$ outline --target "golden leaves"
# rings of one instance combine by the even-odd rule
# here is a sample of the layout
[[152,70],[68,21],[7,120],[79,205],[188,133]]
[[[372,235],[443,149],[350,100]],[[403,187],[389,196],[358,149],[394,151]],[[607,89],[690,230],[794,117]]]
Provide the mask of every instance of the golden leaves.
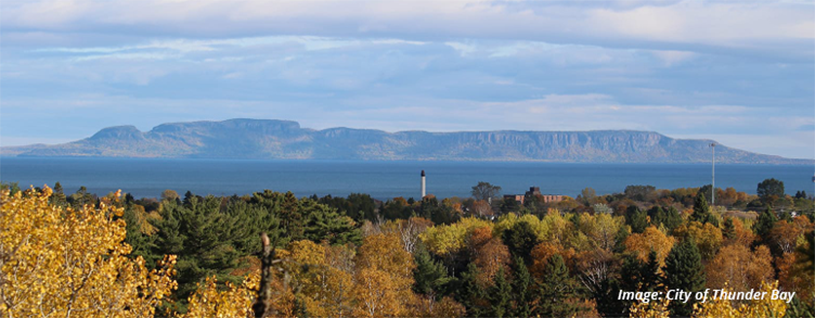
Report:
[[52,190],[46,186],[41,192],[31,189],[24,195],[19,192],[12,196],[7,192],[0,193],[0,279],[3,291],[0,295],[0,312],[9,316],[41,316],[58,315],[64,317],[78,316],[89,317],[99,316],[118,317],[148,317],[153,315],[155,306],[177,286],[171,277],[174,273],[175,256],[166,256],[155,270],[147,271],[141,258],[131,259],[127,257],[131,250],[130,246],[123,242],[126,234],[124,220],[117,218],[122,215],[122,210],[103,200],[98,209],[90,205],[86,205],[79,209],[57,207],[48,203]]

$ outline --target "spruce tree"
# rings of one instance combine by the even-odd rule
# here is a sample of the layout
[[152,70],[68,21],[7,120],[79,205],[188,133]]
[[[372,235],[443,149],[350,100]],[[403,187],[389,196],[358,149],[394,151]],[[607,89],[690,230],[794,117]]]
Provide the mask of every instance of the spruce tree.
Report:
[[669,207],[665,214],[665,217],[663,221],[663,225],[670,230],[672,230],[682,224],[683,220],[681,214],[677,209],[673,207]]
[[635,206],[632,206],[627,209],[625,216],[626,223],[631,226],[631,233],[643,233],[648,225],[647,213]]
[[754,233],[760,236],[762,239],[766,239],[774,226],[778,219],[776,215],[769,206],[767,207],[764,212],[760,215],[755,223],[754,222],[753,229]]
[[503,232],[502,240],[514,257],[522,257],[527,265],[531,263],[531,251],[538,243],[538,237],[529,223],[521,221],[515,224],[511,227]]
[[414,279],[415,283],[412,289],[417,293],[426,295],[437,299],[444,295],[448,284],[453,280],[448,274],[446,268],[442,263],[434,261],[431,255],[423,245],[419,244],[414,254],[414,258],[416,265],[414,272]]
[[651,224],[657,227],[665,221],[666,215],[665,211],[659,206],[655,206],[650,211],[649,209],[648,214],[651,219]]
[[[696,245],[692,239],[688,238],[672,248],[665,261],[665,266],[663,271],[665,275],[664,282],[668,289],[680,289],[687,292],[696,292],[704,289],[705,281],[704,269],[701,260],[701,255]],[[671,302],[670,307],[672,314],[676,316],[691,316],[693,309],[693,305],[696,301],[692,299],[685,303],[677,301]]]
[[641,289],[641,284],[643,281],[642,273],[644,272],[645,265],[639,260],[635,254],[626,253],[623,258],[620,270],[620,279],[619,284],[622,290],[631,291],[636,291]]
[[478,317],[484,315],[486,312],[485,302],[486,302],[485,292],[479,284],[477,278],[479,274],[479,270],[475,264],[471,262],[467,267],[467,271],[463,272],[460,279],[460,283],[455,296],[456,300],[466,308],[466,317]]
[[514,298],[514,307],[512,312],[512,316],[517,317],[529,317],[531,313],[529,304],[533,302],[534,296],[531,276],[522,258],[516,256],[514,264],[514,278],[512,284],[512,290]]
[[735,227],[732,217],[729,217],[725,219],[724,224],[723,235],[728,239],[732,240],[736,238],[736,234]]
[[710,223],[717,227],[719,226],[718,220],[713,215],[710,211],[710,208],[705,197],[702,193],[698,193],[695,199],[694,203],[693,212],[689,218],[692,221],[696,221],[702,223]]
[[658,260],[656,251],[652,249],[649,253],[647,261],[642,268],[641,276],[642,278],[642,291],[661,291],[663,277],[661,273],[660,265]]
[[511,305],[510,301],[512,297],[512,289],[506,278],[506,275],[503,267],[500,267],[493,281],[493,285],[488,289],[488,298],[490,302],[490,316],[500,318],[511,315]]
[[567,301],[576,297],[579,291],[579,286],[569,275],[568,269],[565,264],[562,257],[558,254],[554,254],[548,261],[545,268],[545,277],[541,285],[541,298],[542,302],[537,314],[546,317],[569,317],[578,314],[579,308]]
[[626,248],[624,243],[628,236],[631,234],[629,226],[620,226],[619,229],[615,235],[615,245],[613,249],[614,253],[621,253],[625,252]]

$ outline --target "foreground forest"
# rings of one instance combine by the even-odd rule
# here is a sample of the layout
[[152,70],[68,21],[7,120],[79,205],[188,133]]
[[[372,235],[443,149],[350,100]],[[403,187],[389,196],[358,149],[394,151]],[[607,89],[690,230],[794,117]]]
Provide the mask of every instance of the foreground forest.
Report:
[[[726,317],[812,317],[815,313],[815,230],[812,200],[800,190],[794,197],[784,194],[783,184],[771,178],[758,185],[758,196],[729,189],[716,189],[715,206],[709,206],[711,187],[661,190],[648,186],[630,186],[621,194],[597,195],[588,187],[579,196],[552,203],[537,195],[527,195],[523,203],[498,197],[499,188],[483,182],[473,188],[473,197],[436,199],[432,194],[418,200],[398,198],[382,202],[362,193],[341,197],[303,197],[267,190],[243,196],[215,197],[165,191],[160,199],[136,199],[127,194],[112,193],[100,199],[83,189],[68,195],[60,187],[22,190],[14,184],[4,184],[0,193],[0,317],[360,317],[658,317],[671,316]],[[683,302],[654,301],[647,303],[618,300],[619,291],[703,291],[706,287],[734,291],[769,290],[795,291],[795,298],[789,303],[782,300]]]

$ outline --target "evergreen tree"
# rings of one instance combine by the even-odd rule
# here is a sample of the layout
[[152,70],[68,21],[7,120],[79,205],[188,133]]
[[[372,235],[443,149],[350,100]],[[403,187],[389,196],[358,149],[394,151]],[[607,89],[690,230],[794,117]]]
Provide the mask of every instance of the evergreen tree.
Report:
[[[696,245],[692,239],[688,238],[672,248],[665,261],[665,266],[663,271],[665,275],[664,282],[668,289],[680,289],[687,292],[696,292],[704,289],[705,281],[704,269],[701,260],[701,255]],[[676,301],[670,303],[670,308],[673,315],[680,316],[691,316],[693,309],[693,305],[696,301],[693,298],[686,303]]]
[[509,282],[507,281],[505,272],[503,267],[500,267],[494,279],[493,284],[488,291],[488,298],[490,302],[490,316],[500,318],[511,315],[511,305],[510,301],[512,297],[512,289]]
[[184,205],[179,205],[172,201],[167,201],[162,205],[161,218],[153,223],[157,230],[154,253],[158,255],[173,254],[177,255],[176,276],[179,286],[175,294],[176,309],[184,313],[187,299],[196,288],[196,283],[203,281],[206,277],[215,275],[220,282],[230,281],[238,284],[242,278],[229,275],[239,264],[240,254],[234,245],[235,238],[246,225],[238,223],[229,215],[220,211],[221,200],[212,196],[200,200],[195,196],[186,196]]
[[538,238],[536,234],[529,223],[525,222],[518,222],[503,232],[502,237],[504,244],[506,244],[513,256],[523,258],[526,264],[531,264],[531,251],[538,243]]
[[623,317],[630,306],[630,303],[618,299],[618,291],[623,289],[618,281],[611,275],[608,275],[600,282],[600,286],[594,291],[592,295],[596,302],[596,308],[603,317]]
[[467,271],[463,272],[460,279],[460,283],[455,296],[456,300],[465,307],[467,312],[466,316],[471,317],[479,317],[486,313],[485,298],[485,292],[479,284],[477,278],[479,274],[479,270],[475,264],[471,262],[467,267]]
[[453,279],[447,274],[447,269],[442,263],[434,261],[431,255],[423,245],[419,244],[414,254],[414,258],[416,265],[414,272],[414,277],[415,283],[413,288],[416,293],[423,294],[438,299],[445,294],[446,288]]
[[647,213],[635,206],[632,206],[627,209],[625,216],[626,224],[631,225],[631,233],[643,233],[648,226]]
[[663,210],[661,206],[656,206],[654,207],[648,211],[648,216],[649,216],[651,220],[651,224],[657,227],[665,221],[666,215],[665,211]]
[[767,207],[763,213],[759,216],[753,226],[753,230],[755,234],[759,235],[762,239],[766,239],[774,226],[778,219],[776,215],[769,206]]
[[622,290],[633,291],[641,290],[641,284],[643,281],[643,276],[642,274],[645,270],[645,265],[634,254],[624,253],[622,264],[620,270],[620,279],[619,284]]
[[732,217],[729,217],[725,219],[724,224],[724,228],[722,232],[725,238],[729,239],[731,240],[736,238],[735,226],[734,225]]
[[67,198],[64,192],[63,188],[59,182],[56,182],[53,189],[53,193],[49,200],[50,200],[50,203],[56,206],[63,207],[67,206],[68,204]]
[[130,257],[136,257],[141,256],[145,261],[146,266],[151,269],[155,266],[157,261],[164,256],[153,252],[157,247],[154,242],[155,238],[154,236],[143,234],[140,228],[138,220],[132,205],[126,205],[122,218],[126,221],[126,233],[125,242],[129,244],[132,248],[130,255]]
[[554,254],[548,261],[545,268],[545,277],[541,285],[541,298],[542,302],[538,310],[537,314],[546,317],[569,317],[579,314],[580,308],[568,301],[576,298],[579,292],[579,286],[569,275],[568,269],[565,264],[562,257],[558,254]]
[[615,245],[613,249],[614,253],[622,253],[627,249],[624,243],[628,236],[631,234],[629,226],[621,226],[615,235]]
[[362,240],[362,235],[360,230],[355,226],[353,221],[350,217],[342,216],[334,209],[309,199],[299,201],[300,206],[298,209],[304,216],[305,221],[303,233],[304,238],[311,240],[317,243],[325,241],[332,245],[342,245],[348,243],[360,244]]
[[514,278],[512,284],[512,290],[514,298],[514,307],[511,314],[515,317],[527,317],[531,316],[530,303],[533,302],[535,294],[533,291],[532,280],[531,276],[522,258],[516,256],[513,269],[514,271]]
[[662,222],[665,227],[670,230],[674,229],[683,223],[683,220],[681,214],[677,209],[673,207],[669,207],[665,214],[665,218]]
[[706,223],[710,223],[717,227],[719,226],[718,221],[713,215],[710,211],[710,208],[703,194],[699,193],[696,197],[694,202],[693,213],[690,215],[689,220],[699,222],[703,224]]
[[660,264],[659,264],[656,251],[652,249],[649,253],[647,264],[646,262],[642,268],[641,276],[642,278],[642,291],[661,291],[663,277],[661,274]]

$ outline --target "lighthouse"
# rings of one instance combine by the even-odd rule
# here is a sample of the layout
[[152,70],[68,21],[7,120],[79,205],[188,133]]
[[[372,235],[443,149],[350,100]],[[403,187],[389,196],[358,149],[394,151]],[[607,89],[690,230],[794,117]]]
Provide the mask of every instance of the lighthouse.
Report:
[[426,195],[426,179],[425,172],[423,169],[421,172],[421,198],[424,198]]

